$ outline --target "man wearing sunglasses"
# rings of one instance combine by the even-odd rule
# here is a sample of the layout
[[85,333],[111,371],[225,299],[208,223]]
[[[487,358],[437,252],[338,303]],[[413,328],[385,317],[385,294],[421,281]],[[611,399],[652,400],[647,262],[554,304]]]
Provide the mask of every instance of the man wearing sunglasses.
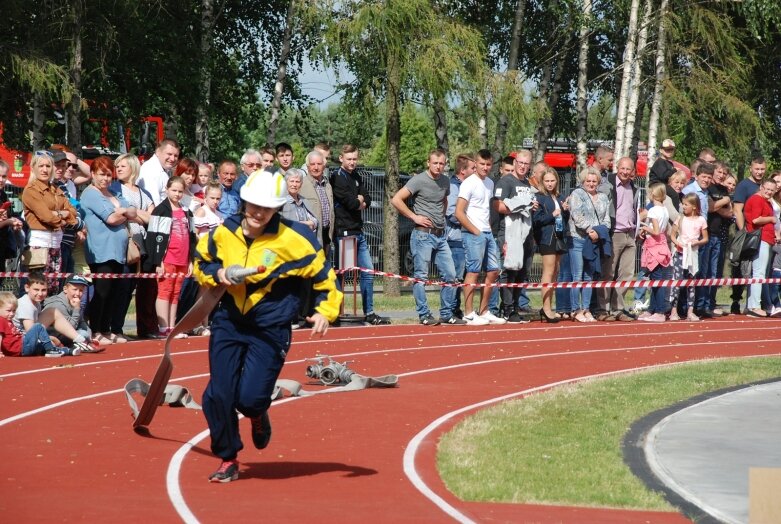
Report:
[[239,191],[246,181],[252,172],[263,169],[264,165],[260,152],[254,149],[246,149],[240,160],[241,173],[234,184],[234,190]]

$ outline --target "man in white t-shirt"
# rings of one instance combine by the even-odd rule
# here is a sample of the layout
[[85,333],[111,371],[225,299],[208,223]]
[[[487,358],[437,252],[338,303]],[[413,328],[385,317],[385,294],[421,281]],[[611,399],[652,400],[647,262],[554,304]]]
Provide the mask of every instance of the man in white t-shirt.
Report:
[[466,268],[464,295],[464,320],[470,325],[502,324],[506,321],[491,314],[488,308],[491,287],[482,288],[479,310],[475,312],[473,305],[474,287],[470,284],[476,284],[481,270],[486,272],[485,284],[489,286],[497,280],[499,273],[497,245],[490,228],[490,208],[494,185],[492,180],[488,177],[492,164],[492,153],[484,148],[477,153],[475,174],[465,179],[460,186],[455,215],[462,228],[462,240],[465,252]]
[[138,186],[148,191],[152,197],[155,207],[166,198],[166,185],[171,172],[177,164],[180,152],[180,146],[174,139],[164,139],[157,147],[154,155],[141,166],[140,173],[137,182]]

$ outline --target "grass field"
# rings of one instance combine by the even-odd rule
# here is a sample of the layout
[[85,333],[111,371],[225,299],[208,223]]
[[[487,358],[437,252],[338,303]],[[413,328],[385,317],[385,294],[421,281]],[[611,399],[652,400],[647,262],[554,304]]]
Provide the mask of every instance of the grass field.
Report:
[[657,510],[673,510],[659,494],[648,491],[623,462],[621,442],[630,425],[651,412],[703,393],[735,385],[781,376],[781,358],[754,358],[680,364],[666,369],[634,373],[625,376],[594,380],[565,386],[486,409],[463,421],[441,440],[437,460],[440,474],[450,490],[463,500],[589,506]]

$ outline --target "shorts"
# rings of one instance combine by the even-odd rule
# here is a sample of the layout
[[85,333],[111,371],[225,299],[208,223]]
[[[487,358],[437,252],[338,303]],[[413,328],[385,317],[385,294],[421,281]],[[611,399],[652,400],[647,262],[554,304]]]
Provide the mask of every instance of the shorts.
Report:
[[181,290],[186,274],[188,271],[188,266],[180,266],[167,263],[163,263],[164,273],[168,274],[173,273],[182,273],[174,277],[161,278],[158,282],[158,299],[164,301],[174,304],[178,303]]
[[466,273],[479,273],[484,270],[488,272],[499,270],[498,259],[498,251],[496,242],[491,232],[483,232],[479,235],[475,235],[464,230],[462,232],[462,241],[464,248]]

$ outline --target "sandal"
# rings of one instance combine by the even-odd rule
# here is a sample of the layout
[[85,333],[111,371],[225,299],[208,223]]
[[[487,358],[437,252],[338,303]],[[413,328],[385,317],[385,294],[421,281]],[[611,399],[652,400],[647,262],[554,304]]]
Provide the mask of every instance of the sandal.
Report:
[[111,338],[99,333],[93,339],[98,346],[109,345],[113,343],[113,341]]
[[120,334],[116,334],[112,333],[110,339],[112,343],[127,343],[128,339],[124,337],[124,336]]

